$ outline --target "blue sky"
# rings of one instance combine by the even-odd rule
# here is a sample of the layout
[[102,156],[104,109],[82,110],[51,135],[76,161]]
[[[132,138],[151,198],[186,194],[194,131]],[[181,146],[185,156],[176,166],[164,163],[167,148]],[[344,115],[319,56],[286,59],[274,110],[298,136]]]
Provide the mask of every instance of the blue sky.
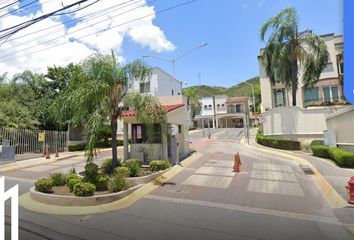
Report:
[[[311,29],[318,34],[324,34],[329,33],[342,34],[343,19],[342,0],[236,0],[222,0],[218,1],[200,0],[192,4],[157,16],[153,23],[160,27],[164,32],[166,36],[176,47],[175,51],[169,52],[156,53],[133,43],[128,39],[123,43],[123,54],[128,61],[143,55],[152,54],[172,58],[189,49],[201,43],[208,42],[208,47],[198,50],[182,59],[176,65],[176,75],[178,79],[188,82],[188,86],[201,84],[223,86],[230,86],[247,79],[258,75],[258,66],[257,57],[260,48],[264,46],[259,37],[259,31],[261,24],[287,6],[293,6],[297,9],[300,20],[300,29]],[[159,66],[168,72],[172,72],[172,65],[158,60],[149,59],[148,63],[153,66]],[[176,2],[171,0],[160,1],[154,3],[156,10],[164,8]],[[199,73],[201,81],[197,80]]]

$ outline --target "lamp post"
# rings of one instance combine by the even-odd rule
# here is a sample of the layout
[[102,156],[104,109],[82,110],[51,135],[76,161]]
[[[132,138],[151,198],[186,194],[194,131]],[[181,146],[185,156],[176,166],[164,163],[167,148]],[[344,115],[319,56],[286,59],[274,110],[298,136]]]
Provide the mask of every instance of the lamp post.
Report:
[[253,112],[256,112],[255,101],[254,89],[254,85],[247,82],[241,82],[244,83],[252,87],[252,96],[253,108]]
[[171,95],[175,95],[175,80],[176,82],[175,73],[175,65],[176,61],[177,61],[186,55],[200,48],[207,46],[207,42],[189,50],[175,58],[171,59],[158,56],[150,55],[144,55],[143,58],[156,58],[162,60],[167,61],[172,63],[173,71],[173,94]]

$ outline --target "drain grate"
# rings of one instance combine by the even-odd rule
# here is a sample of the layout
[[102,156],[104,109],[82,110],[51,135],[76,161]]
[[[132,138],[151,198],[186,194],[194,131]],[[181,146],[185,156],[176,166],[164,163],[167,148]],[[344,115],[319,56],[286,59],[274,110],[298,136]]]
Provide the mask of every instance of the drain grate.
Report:
[[313,175],[314,173],[312,169],[309,165],[300,165],[300,167],[303,171],[305,174],[309,175]]

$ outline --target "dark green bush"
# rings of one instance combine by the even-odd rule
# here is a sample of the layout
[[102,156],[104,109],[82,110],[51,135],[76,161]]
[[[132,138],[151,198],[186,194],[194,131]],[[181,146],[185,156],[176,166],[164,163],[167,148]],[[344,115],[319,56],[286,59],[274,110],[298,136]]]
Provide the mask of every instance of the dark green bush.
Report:
[[67,184],[68,188],[69,186],[69,191],[71,192],[75,191],[74,190],[75,185],[81,182],[81,179],[79,178],[73,178],[69,180]]
[[129,159],[124,161],[123,166],[129,168],[130,176],[131,177],[135,177],[139,176],[139,175],[141,171],[142,162],[138,159]]
[[324,146],[322,145],[324,145],[324,141],[322,140],[314,140],[311,142],[311,146],[320,145]]
[[104,174],[111,174],[113,171],[114,170],[112,166],[113,166],[112,163],[112,158],[108,158],[102,163],[101,168],[101,169]]
[[154,161],[150,161],[149,166],[150,170],[153,171],[159,171],[164,170],[171,167],[171,165],[168,161],[164,160],[152,160]]
[[96,180],[96,190],[99,191],[106,191],[108,189],[108,185],[109,177],[107,174],[102,174],[104,175],[99,175]]
[[122,175],[115,175],[114,177],[109,180],[108,184],[108,188],[110,192],[118,192],[124,190],[126,190],[128,187],[128,185],[125,179]]
[[323,158],[329,158],[329,150],[328,152],[329,148],[327,146],[317,145],[312,145],[311,148],[312,151],[315,156]]
[[300,150],[301,148],[301,143],[298,141],[293,140],[276,138],[263,136],[262,134],[258,133],[256,135],[256,142],[261,145],[273,148],[287,150]]
[[65,184],[68,185],[69,181],[72,179],[79,179],[79,176],[75,173],[68,173],[65,177]]
[[40,179],[35,182],[35,190],[39,192],[46,193],[51,193],[52,191],[53,184],[53,180],[44,178],[42,179]]
[[119,167],[115,168],[114,174],[116,175],[120,175],[124,177],[129,177],[130,175],[130,171],[128,167],[120,166],[122,167]]
[[354,168],[354,153],[348,152],[344,150],[339,148],[326,146],[315,145],[310,147],[312,151],[314,156],[320,157],[323,158],[327,158],[333,160],[338,166],[343,167]]
[[85,164],[84,179],[85,182],[89,182],[93,184],[95,184],[98,174],[98,165],[92,162],[89,162]]
[[86,147],[86,144],[84,143],[80,144],[69,144],[68,146],[68,150],[71,151],[84,151]]
[[50,178],[53,182],[53,185],[56,186],[64,186],[66,182],[66,177],[63,173],[59,172],[53,172],[50,174]]
[[93,196],[96,189],[96,186],[94,184],[86,182],[81,182],[77,184],[76,184],[74,188],[74,195],[80,197]]

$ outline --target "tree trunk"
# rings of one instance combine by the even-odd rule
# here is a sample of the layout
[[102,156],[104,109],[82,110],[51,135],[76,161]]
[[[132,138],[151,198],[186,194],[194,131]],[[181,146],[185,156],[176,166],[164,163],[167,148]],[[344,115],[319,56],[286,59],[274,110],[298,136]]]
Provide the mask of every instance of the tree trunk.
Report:
[[295,51],[295,47],[293,43],[292,48],[292,77],[291,81],[292,89],[292,106],[296,106],[297,105],[297,101],[296,96],[298,85],[298,76],[297,78],[298,72],[298,68],[297,57]]
[[119,165],[117,155],[117,119],[115,117],[111,117],[111,128],[112,146],[112,169],[113,169]]

